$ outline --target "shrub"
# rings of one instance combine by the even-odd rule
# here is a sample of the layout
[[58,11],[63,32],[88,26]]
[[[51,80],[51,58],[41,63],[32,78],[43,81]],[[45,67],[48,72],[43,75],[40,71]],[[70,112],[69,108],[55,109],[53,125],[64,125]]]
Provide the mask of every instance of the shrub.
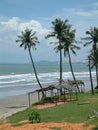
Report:
[[29,121],[31,121],[33,123],[39,123],[41,118],[40,119],[40,114],[38,112],[34,111],[29,115]]

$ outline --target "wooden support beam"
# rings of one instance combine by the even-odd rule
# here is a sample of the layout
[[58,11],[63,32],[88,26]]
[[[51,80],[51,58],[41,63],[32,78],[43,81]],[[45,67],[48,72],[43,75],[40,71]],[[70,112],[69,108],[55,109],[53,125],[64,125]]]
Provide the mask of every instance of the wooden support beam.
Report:
[[28,94],[29,106],[30,108],[30,93],[28,93]]
[[66,99],[65,94],[65,88],[64,90],[64,104]]
[[38,101],[40,101],[40,92],[38,92]]

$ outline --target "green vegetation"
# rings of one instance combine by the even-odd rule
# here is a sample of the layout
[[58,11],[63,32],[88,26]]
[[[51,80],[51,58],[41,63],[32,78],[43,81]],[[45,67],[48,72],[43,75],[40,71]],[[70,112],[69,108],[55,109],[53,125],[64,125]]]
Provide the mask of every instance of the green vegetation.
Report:
[[32,114],[29,115],[29,121],[31,121],[31,123],[39,123],[40,121],[40,114],[38,112],[34,111],[30,113]]
[[62,129],[55,127],[50,128],[53,130],[60,130]]
[[[96,82],[98,87],[98,28],[96,27],[91,27],[89,31],[86,31],[86,33],[87,37],[82,39],[86,40],[86,43],[83,45],[86,46],[90,44],[92,44],[92,49],[90,51],[90,55],[88,57],[89,61],[89,65],[90,77],[91,85],[92,93],[94,96],[93,84],[91,70],[93,68],[95,68],[96,74]],[[98,94],[98,90],[97,88],[97,92]]]
[[[79,99],[78,101],[74,101],[70,102],[60,105],[55,106],[50,108],[43,109],[37,110],[39,109],[34,109],[34,107],[29,108],[23,111],[21,111],[7,118],[8,122],[15,124],[17,124],[21,121],[25,120],[29,120],[29,115],[34,111],[35,111],[39,114],[41,118],[41,122],[70,122],[75,123],[86,122],[86,126],[88,124],[96,124],[97,126],[98,118],[88,119],[89,114],[90,115],[93,115],[93,110],[94,110],[98,111],[98,96],[97,94],[93,95],[90,94],[92,93],[86,93],[84,94],[79,94]],[[85,101],[89,101],[89,103],[85,103],[81,105],[78,104],[82,102],[87,102]]]

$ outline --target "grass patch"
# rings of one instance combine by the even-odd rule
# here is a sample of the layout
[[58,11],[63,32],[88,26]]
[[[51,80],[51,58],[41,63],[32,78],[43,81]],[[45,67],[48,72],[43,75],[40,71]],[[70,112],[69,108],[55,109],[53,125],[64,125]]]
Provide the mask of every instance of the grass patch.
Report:
[[61,128],[55,127],[51,127],[51,130],[61,130]]
[[[97,112],[98,110],[98,94],[93,95],[93,97],[90,93],[87,93],[83,94],[79,94],[78,101],[74,101],[70,102],[60,105],[55,106],[50,108],[43,109],[37,110],[39,109],[35,109],[32,107],[33,108],[29,108],[23,111],[21,111],[7,118],[8,122],[15,124],[17,124],[21,121],[26,120],[30,119],[29,118],[30,113],[36,110],[40,115],[41,117],[41,122],[69,122],[74,123],[87,122],[87,124],[97,124],[98,120],[98,118],[94,118],[94,119],[88,121],[88,116],[94,114],[91,112],[95,109]],[[87,101],[91,102],[89,104],[77,105],[82,102],[86,102]]]
[[1,118],[0,121],[0,125],[3,124],[7,123],[7,119],[3,118]]
[[14,123],[11,125],[15,127],[24,125],[26,124],[29,124],[31,122],[17,122],[19,123]]

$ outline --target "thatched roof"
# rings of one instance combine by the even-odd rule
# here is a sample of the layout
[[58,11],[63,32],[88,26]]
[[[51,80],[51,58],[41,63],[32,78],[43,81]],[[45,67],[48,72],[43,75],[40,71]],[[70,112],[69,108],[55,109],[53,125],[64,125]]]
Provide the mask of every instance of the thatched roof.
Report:
[[76,89],[75,85],[71,84],[70,83],[66,81],[67,82],[63,82],[65,83],[55,85],[56,88],[59,89],[63,88],[69,91],[77,91],[77,87]]
[[75,82],[74,80],[68,80],[68,82],[74,85],[74,83],[75,85],[77,81],[78,86],[79,85],[84,85],[85,86],[84,82],[82,80],[78,80]]
[[46,91],[55,89],[55,86],[53,85],[51,85],[45,88],[39,89],[38,89],[32,92],[28,92],[30,93],[41,92],[43,91],[41,90]]
[[72,84],[67,81],[65,82],[64,82],[60,84],[60,83],[53,85],[49,85],[48,87],[40,89],[38,89],[32,92],[29,92],[29,94],[32,93],[39,92],[37,93],[42,92],[42,90],[45,91],[56,89],[59,90],[63,88],[64,89],[69,91],[73,91],[77,92],[77,87],[76,89],[75,85]]

